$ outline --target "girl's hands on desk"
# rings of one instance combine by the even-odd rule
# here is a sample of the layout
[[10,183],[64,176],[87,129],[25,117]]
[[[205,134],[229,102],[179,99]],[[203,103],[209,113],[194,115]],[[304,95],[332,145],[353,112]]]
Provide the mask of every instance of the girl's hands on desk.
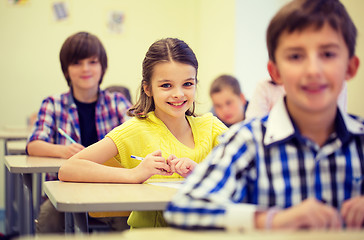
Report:
[[192,160],[188,158],[178,158],[174,155],[172,153],[167,159],[167,163],[170,167],[172,172],[174,172],[182,176],[183,177],[187,177],[193,170],[197,163]]
[[364,196],[359,196],[352,198],[345,201],[342,206],[341,210],[341,214],[345,222],[347,228],[354,228],[358,229],[364,226]]
[[76,143],[74,143],[70,145],[59,145],[62,147],[60,152],[60,156],[61,158],[65,158],[67,159],[71,157],[85,148],[83,145]]
[[161,175],[170,175],[174,174],[171,171],[170,166],[166,163],[165,159],[162,155],[161,150],[157,150],[157,151],[147,155],[136,168],[137,171],[141,173],[142,182],[148,179],[152,176],[156,174]]

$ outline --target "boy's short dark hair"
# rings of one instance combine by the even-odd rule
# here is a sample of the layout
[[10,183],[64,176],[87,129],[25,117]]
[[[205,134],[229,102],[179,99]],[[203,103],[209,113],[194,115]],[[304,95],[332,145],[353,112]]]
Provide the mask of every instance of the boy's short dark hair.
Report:
[[349,51],[349,58],[353,57],[355,53],[357,30],[345,8],[339,0],[293,0],[278,11],[271,21],[268,27],[266,40],[269,55],[269,59],[275,62],[275,53],[279,39],[283,32],[291,33],[297,30],[300,31],[311,26],[315,26],[318,30],[326,23],[327,23],[338,32],[342,34]]
[[97,57],[102,67],[102,71],[99,83],[100,86],[107,68],[107,57],[106,52],[100,40],[94,35],[87,32],[79,32],[72,35],[67,38],[63,44],[60,52],[60,56],[61,68],[69,86],[71,87],[71,81],[69,77],[68,70],[69,65],[73,64],[80,60],[91,57]]
[[239,82],[236,78],[230,75],[222,75],[218,77],[212,82],[210,89],[210,96],[214,94],[215,93],[217,93],[228,87],[229,88],[233,91],[233,93],[239,96],[240,96],[241,92],[242,94]]

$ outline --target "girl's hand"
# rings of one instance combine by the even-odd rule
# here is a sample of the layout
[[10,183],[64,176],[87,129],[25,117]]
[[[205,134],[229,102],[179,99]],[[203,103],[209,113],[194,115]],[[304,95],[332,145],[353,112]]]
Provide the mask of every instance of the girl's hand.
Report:
[[60,153],[60,157],[63,158],[67,159],[71,157],[85,148],[83,145],[76,143],[72,143],[74,144],[62,146],[61,152]]
[[354,228],[358,229],[364,226],[364,196],[358,196],[353,198],[352,198],[345,201],[342,206],[341,210],[341,214],[346,224],[346,227],[350,228]]
[[171,171],[177,173],[183,177],[187,177],[193,170],[197,163],[192,160],[188,158],[178,158],[174,155],[170,155],[167,159],[167,162],[171,169]]
[[140,176],[143,180],[144,181],[148,179],[152,176],[157,174],[160,175],[172,175],[173,173],[170,168],[168,164],[165,162],[165,158],[163,157],[162,156],[161,150],[157,150],[157,151],[147,155],[136,168],[140,174]]
[[[273,218],[272,223],[272,229],[299,229],[303,228],[314,229],[339,229],[342,227],[342,223],[341,218],[337,210],[330,206],[326,205],[318,200],[313,198],[310,198],[297,205],[277,213]],[[256,226],[259,228],[264,228],[266,220],[266,213],[260,213],[256,215]]]

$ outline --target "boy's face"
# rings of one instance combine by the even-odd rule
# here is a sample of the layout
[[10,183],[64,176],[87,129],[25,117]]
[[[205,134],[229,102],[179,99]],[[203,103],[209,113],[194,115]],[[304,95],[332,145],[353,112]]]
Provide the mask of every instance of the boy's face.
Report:
[[246,103],[245,99],[243,95],[240,96],[236,94],[229,88],[225,88],[220,91],[221,92],[213,93],[211,96],[212,101],[215,112],[219,119],[228,124],[234,124],[243,120],[244,120],[244,106]]
[[313,27],[309,27],[301,31],[295,31],[291,33],[284,32],[280,37],[275,54],[276,58],[276,63],[268,62],[268,69],[271,75],[278,83],[282,83],[285,88],[287,96],[287,105],[290,112],[295,111],[310,113],[329,111],[336,111],[337,99],[342,87],[344,80],[348,80],[354,76],[358,67],[359,61],[357,57],[349,58],[348,49],[342,35],[326,24],[322,28],[318,29]]
[[102,67],[97,57],[91,57],[80,60],[75,63],[68,65],[68,74],[71,80],[72,87],[75,91],[82,90],[80,91],[91,90],[97,90],[98,88],[102,72]]

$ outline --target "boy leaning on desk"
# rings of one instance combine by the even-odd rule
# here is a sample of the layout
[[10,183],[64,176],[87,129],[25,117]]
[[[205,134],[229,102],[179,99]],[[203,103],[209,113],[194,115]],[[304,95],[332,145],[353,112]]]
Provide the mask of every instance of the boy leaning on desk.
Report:
[[[61,94],[57,94],[47,97],[43,100],[31,134],[28,140],[27,147],[27,153],[32,156],[44,156],[51,157],[68,158],[90,145],[105,137],[107,133],[117,126],[125,122],[127,118],[126,113],[128,109],[131,105],[127,99],[120,93],[101,90],[100,85],[101,84],[108,65],[108,61],[106,51],[100,40],[97,36],[87,32],[78,32],[68,37],[63,44],[59,54],[62,71],[69,87],[69,91]],[[64,232],[64,213],[57,211],[48,199],[41,204],[40,212],[36,224],[36,233],[47,233]],[[58,178],[47,173],[47,180],[53,180]],[[123,220],[114,218],[112,221],[121,221]],[[110,219],[103,219],[109,222]],[[113,224],[113,226],[118,226],[118,224]]]
[[359,59],[355,56],[356,28],[344,7],[338,0],[295,0],[284,6],[270,22],[267,32],[267,41],[269,56],[268,69],[274,80],[284,85],[286,92],[285,98],[275,105],[267,117],[256,119],[233,126],[224,136],[220,145],[216,147],[202,163],[196,167],[165,212],[165,218],[171,225],[184,228],[221,228],[237,230],[255,228],[277,229],[281,228],[298,229],[302,228],[317,229],[362,228],[364,221],[364,121],[341,111],[337,106],[337,99],[344,82],[354,77],[359,65]]

